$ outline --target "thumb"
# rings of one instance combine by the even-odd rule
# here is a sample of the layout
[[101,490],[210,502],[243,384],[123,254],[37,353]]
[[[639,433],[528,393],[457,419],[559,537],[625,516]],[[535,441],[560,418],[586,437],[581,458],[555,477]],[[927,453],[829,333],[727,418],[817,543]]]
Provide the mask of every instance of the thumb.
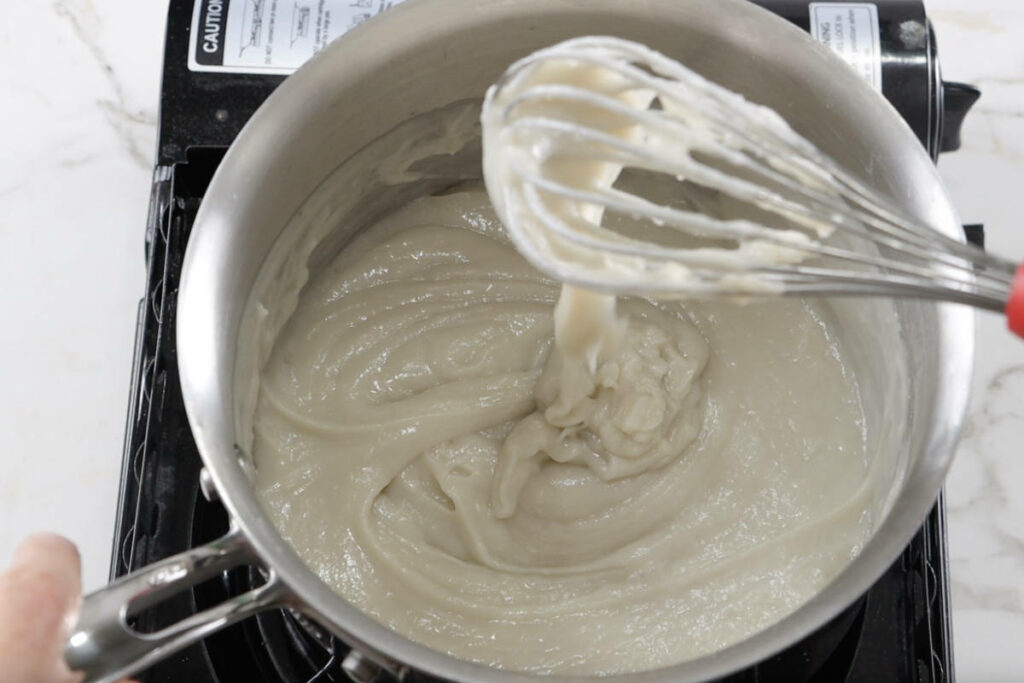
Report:
[[81,588],[79,555],[74,545],[64,538],[50,534],[39,534],[28,537],[15,551],[10,567],[0,577],[0,680],[4,683],[61,683],[77,681],[80,677],[71,673],[64,663],[62,654],[80,599]]

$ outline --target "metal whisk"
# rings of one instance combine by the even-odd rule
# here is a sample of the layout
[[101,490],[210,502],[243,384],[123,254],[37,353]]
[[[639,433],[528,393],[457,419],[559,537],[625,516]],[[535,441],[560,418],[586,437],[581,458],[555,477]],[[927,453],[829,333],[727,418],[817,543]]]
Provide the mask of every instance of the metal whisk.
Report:
[[[540,269],[569,284],[604,291],[665,296],[747,296],[766,293],[787,296],[877,295],[939,299],[1006,313],[1012,330],[1024,337],[1024,268],[923,226],[845,170],[793,130],[777,113],[711,82],[682,65],[642,45],[613,37],[577,38],[540,51],[512,65],[487,95],[483,109],[485,177],[491,198],[520,251]],[[617,186],[625,168],[675,183],[683,195],[683,185],[717,197],[731,208],[721,216],[674,201],[672,191],[657,199]]]

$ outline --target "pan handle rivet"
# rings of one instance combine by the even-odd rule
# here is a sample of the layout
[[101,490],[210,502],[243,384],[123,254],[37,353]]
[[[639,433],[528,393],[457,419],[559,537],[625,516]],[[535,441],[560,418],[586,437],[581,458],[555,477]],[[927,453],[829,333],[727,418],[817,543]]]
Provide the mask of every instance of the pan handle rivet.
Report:
[[199,479],[201,492],[208,502],[215,502],[219,501],[219,495],[210,473],[205,467],[200,470]]
[[342,662],[342,668],[349,678],[356,683],[369,683],[375,679],[381,668],[374,663],[360,652],[356,650],[352,650],[346,656]]

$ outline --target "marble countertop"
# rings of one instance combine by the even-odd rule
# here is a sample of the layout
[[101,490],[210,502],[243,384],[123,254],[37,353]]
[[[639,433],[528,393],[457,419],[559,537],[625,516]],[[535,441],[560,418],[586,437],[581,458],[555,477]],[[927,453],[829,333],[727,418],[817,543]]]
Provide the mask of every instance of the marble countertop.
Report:
[[[50,529],[71,537],[82,548],[85,588],[94,589],[106,581],[119,476],[137,303],[143,292],[145,218],[154,153],[165,3],[122,0],[57,0],[48,3],[8,2],[0,29],[0,97],[4,102],[0,132],[0,302],[6,320],[0,340],[0,452],[4,473],[0,485],[4,524],[0,525],[0,563],[5,563],[18,538],[33,530]],[[977,371],[968,423],[947,485],[957,673],[961,681],[995,683],[1024,681],[1024,346],[1004,331],[1001,318],[979,314]],[[941,159],[940,168],[965,222],[985,222],[989,248],[1007,255],[1024,255],[1024,228],[1016,206],[1024,181],[1024,4],[1019,0],[927,0],[938,37],[945,78],[977,84],[985,94],[963,128],[964,149]]]

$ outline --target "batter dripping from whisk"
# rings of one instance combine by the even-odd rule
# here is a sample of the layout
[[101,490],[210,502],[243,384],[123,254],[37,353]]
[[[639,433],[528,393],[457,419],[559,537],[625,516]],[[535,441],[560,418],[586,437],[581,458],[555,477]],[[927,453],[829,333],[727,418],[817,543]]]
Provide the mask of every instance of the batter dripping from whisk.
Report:
[[[616,314],[616,296],[589,291],[565,284],[555,311],[555,345],[536,390],[537,411],[516,425],[502,447],[492,487],[492,508],[500,518],[512,516],[519,491],[546,460],[583,464],[608,481],[656,469],[681,456],[700,428],[697,386],[705,352],[698,352],[698,363],[687,359],[676,332]],[[631,111],[648,109],[656,94],[598,64],[554,58],[541,61],[527,72],[507,76],[489,92],[483,108],[484,174],[491,200],[523,254],[548,266],[559,265],[571,274],[590,273],[614,288],[624,268],[617,253],[589,247],[595,233],[613,241],[631,239],[601,227],[605,206],[582,201],[572,194],[609,192],[623,169],[609,146],[619,141],[636,144],[654,132],[607,106],[595,106],[586,98],[598,95]],[[660,267],[668,281],[688,275],[675,264],[643,263],[640,268]],[[700,144],[707,137],[690,129],[692,140],[672,138],[680,154],[685,154],[689,143]],[[598,131],[608,140],[580,140],[575,129]],[[549,193],[549,181],[569,189],[563,193]],[[566,96],[567,88],[580,96]],[[611,161],[601,159],[602,150]]]

